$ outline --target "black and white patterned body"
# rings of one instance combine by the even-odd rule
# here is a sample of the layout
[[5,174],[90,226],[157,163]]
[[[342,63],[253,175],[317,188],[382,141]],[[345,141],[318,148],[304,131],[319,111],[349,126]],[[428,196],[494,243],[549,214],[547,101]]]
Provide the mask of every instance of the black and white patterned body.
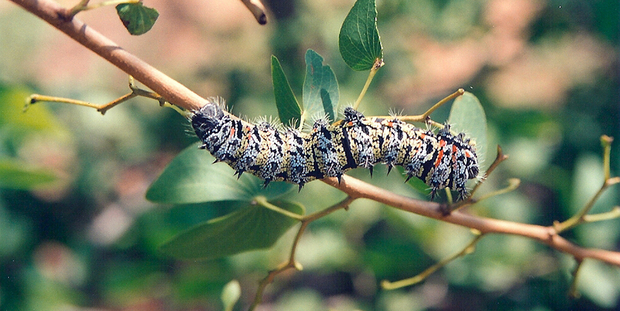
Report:
[[456,136],[450,133],[449,124],[436,133],[421,129],[397,119],[367,118],[352,108],[345,108],[343,121],[336,125],[331,125],[324,119],[317,120],[309,133],[303,133],[293,129],[287,129],[282,132],[265,122],[254,125],[238,118],[224,110],[221,103],[213,101],[192,114],[191,123],[202,144],[201,148],[206,149],[220,161],[226,162],[235,170],[237,175],[247,172],[264,179],[266,185],[272,181],[284,181],[298,184],[301,189],[306,182],[327,177],[340,177],[348,170],[359,167],[371,169],[378,163],[385,163],[390,171],[395,166],[402,166],[409,178],[416,176],[432,188],[431,197],[435,196],[437,190],[448,187],[459,192],[460,199],[467,196],[466,181],[478,177],[479,169],[475,148],[462,134]]

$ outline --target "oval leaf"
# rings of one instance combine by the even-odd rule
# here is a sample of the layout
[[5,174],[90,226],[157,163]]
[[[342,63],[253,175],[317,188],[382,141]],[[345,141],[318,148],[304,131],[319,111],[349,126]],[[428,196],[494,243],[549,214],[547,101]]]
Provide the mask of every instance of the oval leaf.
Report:
[[283,71],[279,61],[276,57],[272,55],[272,61],[271,65],[272,73],[272,80],[276,104],[281,122],[285,125],[297,128],[301,119],[301,108]]
[[152,202],[163,203],[181,204],[231,200],[236,201],[251,201],[258,195],[264,196],[269,199],[275,198],[292,189],[292,185],[281,182],[271,182],[267,188],[263,188],[263,181],[249,174],[245,174],[238,178],[234,175],[234,170],[224,163],[213,164],[215,158],[206,151],[198,148],[198,143],[187,148],[176,157],[172,161],[147,191],[146,198]]
[[170,208],[154,208],[140,215],[136,220],[127,236],[132,240],[138,237],[143,242],[144,248],[150,251],[157,251],[161,245],[175,236],[185,231],[190,228],[205,222],[240,210],[248,205],[248,201],[219,201],[217,202],[207,202],[191,204],[176,205]]
[[21,139],[32,134],[41,135],[39,134],[53,135],[55,139],[69,139],[72,135],[56,118],[54,114],[48,109],[48,105],[42,103],[34,105],[28,103],[24,108],[24,99],[31,95],[33,91],[19,87],[6,87],[0,84],[0,116],[0,126],[2,134],[2,140],[6,139],[12,141],[13,143],[20,144]]
[[48,170],[39,168],[31,167],[25,163],[10,159],[0,159],[0,188],[20,189],[25,190],[30,189],[47,184],[56,180],[57,178],[55,174]]
[[466,92],[457,98],[452,105],[449,118],[449,122],[452,126],[452,130],[456,132],[462,132],[476,144],[476,152],[480,162],[483,164],[488,163],[482,159],[485,159],[487,148],[487,126],[485,113],[483,108],[476,96],[468,92]]
[[153,8],[146,7],[140,2],[138,3],[128,3],[120,4],[116,6],[117,13],[123,24],[131,35],[141,35],[147,32],[152,28],[158,17],[159,13]]
[[348,66],[354,70],[359,71],[369,70],[374,66],[376,59],[383,59],[383,50],[377,27],[377,13],[375,0],[358,0],[354,5],[345,19],[341,28],[339,36],[339,47],[341,55]]
[[[298,221],[282,214],[271,210],[259,205],[250,205],[245,208],[222,217],[214,219],[183,232],[161,246],[160,250],[167,255],[185,259],[213,259],[232,255],[248,251],[269,248],[292,226]],[[301,215],[305,212],[303,206],[291,202],[277,201],[271,203],[285,210]]]
[[305,109],[304,114],[306,114],[305,120],[310,120],[319,113],[324,113],[328,116],[330,121],[334,121],[337,114],[337,107],[339,99],[339,94],[338,83],[335,75],[330,66],[323,64],[323,57],[313,50],[308,49],[305,56],[306,68],[306,74],[303,89],[303,101]]

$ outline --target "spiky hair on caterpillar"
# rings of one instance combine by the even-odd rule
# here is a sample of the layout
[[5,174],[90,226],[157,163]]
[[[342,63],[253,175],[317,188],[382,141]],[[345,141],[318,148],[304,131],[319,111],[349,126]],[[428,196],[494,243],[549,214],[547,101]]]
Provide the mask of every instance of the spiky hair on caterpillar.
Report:
[[366,117],[351,107],[345,108],[343,121],[332,125],[325,118],[317,119],[309,132],[301,132],[290,127],[280,131],[266,121],[255,124],[245,121],[226,111],[223,99],[214,99],[197,111],[192,112],[190,119],[192,127],[202,144],[199,148],[206,149],[219,161],[225,162],[236,171],[237,176],[247,172],[263,179],[266,187],[271,181],[283,181],[297,184],[300,190],[307,182],[328,177],[340,178],[348,170],[364,166],[372,172],[374,165],[382,163],[388,166],[388,174],[394,166],[403,166],[408,180],[415,176],[431,187],[431,201],[438,190],[448,187],[459,193],[459,199],[465,198],[468,194],[465,183],[479,175],[479,166],[475,146],[464,134],[453,135],[448,124],[435,133],[429,130],[424,130],[395,118]]

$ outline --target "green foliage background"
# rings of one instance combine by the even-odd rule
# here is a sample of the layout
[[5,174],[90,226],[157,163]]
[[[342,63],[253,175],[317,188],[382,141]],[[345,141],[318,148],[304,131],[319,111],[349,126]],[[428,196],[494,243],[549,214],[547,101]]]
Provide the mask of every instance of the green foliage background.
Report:
[[[240,280],[242,291],[239,309],[251,302],[257,281],[287,257],[293,232],[286,233],[270,251],[258,251],[207,261],[179,261],[163,255],[157,248],[177,233],[197,224],[244,209],[243,194],[219,204],[188,202],[182,206],[155,205],[145,200],[146,190],[173,157],[196,141],[183,117],[148,100],[136,100],[112,109],[103,117],[91,109],[55,104],[34,105],[25,115],[21,113],[25,97],[34,92],[104,103],[126,92],[126,76],[33,17],[11,4],[0,6],[0,271],[0,310],[49,310],[65,306],[95,307],[104,309],[219,310],[221,289],[232,279]],[[487,201],[475,207],[473,213],[507,220],[546,225],[568,218],[596,191],[602,181],[600,135],[618,136],[618,3],[614,1],[515,1],[401,1],[387,0],[378,2],[378,23],[386,64],[378,73],[360,109],[367,115],[385,115],[390,110],[417,115],[460,86],[479,97],[489,121],[489,164],[496,142],[511,156],[480,190],[488,193],[505,185],[506,178],[522,178],[520,190]],[[468,230],[409,214],[366,201],[354,203],[348,212],[338,212],[312,224],[300,243],[297,258],[305,270],[279,276],[267,292],[265,309],[282,310],[361,310],[489,309],[512,310],[616,309],[620,293],[620,270],[591,261],[584,264],[579,289],[584,296],[575,302],[566,298],[573,261],[569,257],[518,237],[486,236],[474,254],[455,261],[420,285],[395,291],[380,291],[377,282],[410,277],[468,243]],[[276,56],[298,100],[305,96],[306,49],[315,49],[334,70],[340,86],[339,103],[353,103],[367,76],[349,69],[339,56],[338,32],[354,1],[273,1],[270,24],[260,27],[239,2],[147,2],[161,13],[153,30],[139,37],[129,36],[111,7],[77,15],[140,57],[204,96],[222,95],[235,113],[251,117],[278,116],[271,84],[271,54]],[[619,220],[581,226],[566,235],[583,246],[618,250]],[[289,191],[283,199],[303,203],[309,213],[341,200],[345,195],[319,182],[312,182],[299,193]],[[355,170],[350,174],[400,194],[425,198],[424,194],[412,191],[394,172],[386,177],[385,167],[377,167],[371,180],[366,170]],[[602,212],[618,204],[618,189],[613,187],[592,212]],[[612,148],[612,171],[619,171],[618,143]],[[447,118],[449,106],[432,115],[438,122]],[[225,164],[207,165],[199,169],[218,170]]]

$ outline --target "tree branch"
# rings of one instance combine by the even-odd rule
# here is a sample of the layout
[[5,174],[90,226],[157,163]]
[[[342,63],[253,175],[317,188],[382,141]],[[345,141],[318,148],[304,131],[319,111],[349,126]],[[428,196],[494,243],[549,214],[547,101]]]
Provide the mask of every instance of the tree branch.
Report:
[[533,239],[565,253],[571,254],[578,260],[589,258],[596,259],[620,267],[620,253],[606,250],[586,248],[575,245],[557,234],[553,226],[547,227],[543,226],[519,223],[471,215],[460,211],[453,212],[448,215],[443,214],[441,205],[437,203],[417,200],[396,194],[378,187],[371,185],[349,176],[343,175],[340,184],[337,178],[326,178],[321,181],[346,193],[353,198],[365,198],[391,206],[409,212],[447,222],[478,230],[483,234],[494,233],[515,235]]
[[52,0],[10,0],[44,20],[90,50],[94,52],[134,78],[173,104],[188,110],[196,110],[205,105],[207,101],[184,86],[125,50],[121,47],[78,19],[68,17],[68,11]]
[[267,22],[267,18],[265,12],[265,8],[261,1],[259,0],[241,0],[242,2],[252,14],[260,25],[265,25]]
[[[351,199],[366,198],[392,206],[405,211],[478,230],[483,234],[491,233],[506,234],[521,236],[536,240],[560,251],[573,255],[578,261],[588,258],[596,259],[613,265],[620,266],[620,253],[606,250],[585,248],[576,245],[559,236],[553,227],[540,226],[486,218],[472,215],[459,211],[445,215],[439,203],[416,200],[395,194],[383,189],[371,185],[349,176],[343,176],[341,183],[335,178],[323,178],[324,182],[348,194]],[[99,33],[75,18],[67,18],[67,11],[52,0],[11,0],[52,25],[97,54],[162,96],[168,101],[180,107],[190,110],[198,109],[206,104],[206,100],[171,78],[142,61]]]

